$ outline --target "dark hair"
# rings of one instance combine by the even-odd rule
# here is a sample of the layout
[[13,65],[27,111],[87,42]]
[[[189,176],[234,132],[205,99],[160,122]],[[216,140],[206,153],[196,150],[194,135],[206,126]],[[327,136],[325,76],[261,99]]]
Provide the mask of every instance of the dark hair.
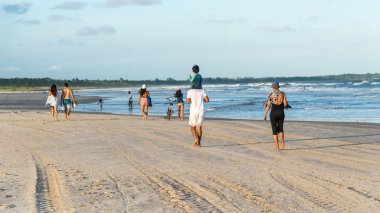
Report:
[[64,84],[64,87],[68,87],[68,83],[66,81]]
[[192,70],[194,73],[198,73],[199,71],[199,66],[198,65],[194,65],[192,68]]
[[143,89],[141,88],[139,92],[140,96],[143,96],[145,94],[146,90],[147,89]]
[[131,91],[128,91],[128,94],[131,94]]
[[174,96],[177,97],[181,97],[179,96],[183,95],[181,91],[182,90],[177,90]]
[[57,96],[57,88],[55,84],[52,84],[50,88],[50,92],[54,95],[52,96]]

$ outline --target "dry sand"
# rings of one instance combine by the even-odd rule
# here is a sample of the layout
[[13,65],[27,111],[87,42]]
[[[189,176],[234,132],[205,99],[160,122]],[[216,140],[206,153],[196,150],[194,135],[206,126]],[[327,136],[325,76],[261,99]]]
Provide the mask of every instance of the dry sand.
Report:
[[287,143],[286,150],[275,154],[269,124],[257,121],[205,120],[203,148],[192,148],[192,137],[186,121],[167,121],[161,118],[152,118],[145,122],[139,117],[115,115],[87,114],[73,113],[71,121],[63,121],[63,114],[59,114],[60,122],[51,122],[49,111],[29,111],[1,110],[0,115],[0,212],[204,212],[380,212],[380,152],[379,125],[305,122],[286,122],[285,126]]

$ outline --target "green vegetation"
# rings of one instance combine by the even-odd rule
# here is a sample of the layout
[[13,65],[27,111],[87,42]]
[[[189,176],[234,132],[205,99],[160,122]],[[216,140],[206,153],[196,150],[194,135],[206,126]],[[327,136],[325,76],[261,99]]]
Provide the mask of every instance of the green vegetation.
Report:
[[[89,80],[87,79],[81,80],[77,78],[69,80],[60,80],[48,78],[13,78],[11,79],[0,79],[0,90],[12,91],[39,90],[47,90],[45,89],[54,82],[57,86],[62,86],[66,81],[73,89],[94,88],[103,88],[120,87],[139,86],[142,84],[148,84],[149,86],[166,85],[185,85],[190,84],[184,80],[177,80],[170,78],[163,80],[158,79],[152,80],[126,80],[121,78],[118,80]],[[282,82],[302,82],[325,81],[336,82],[353,81],[361,81],[365,80],[370,81],[380,81],[380,73],[372,74],[368,73],[366,74],[352,74],[332,75],[308,77],[276,77],[256,78],[252,77],[238,78],[204,78],[203,84],[226,84],[249,83],[255,83],[279,81]]]

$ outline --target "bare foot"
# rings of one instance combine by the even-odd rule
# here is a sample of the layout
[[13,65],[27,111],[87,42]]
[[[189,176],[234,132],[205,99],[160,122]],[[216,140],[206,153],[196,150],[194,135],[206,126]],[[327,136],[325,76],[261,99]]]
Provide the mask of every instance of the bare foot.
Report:
[[198,145],[199,141],[197,140],[199,139],[194,139],[193,147],[199,146]]

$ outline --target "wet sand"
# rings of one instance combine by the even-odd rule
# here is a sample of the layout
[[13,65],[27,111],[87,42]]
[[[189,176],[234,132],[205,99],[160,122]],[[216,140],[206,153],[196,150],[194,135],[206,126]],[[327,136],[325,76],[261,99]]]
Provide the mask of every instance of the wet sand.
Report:
[[286,122],[286,150],[276,153],[272,142],[270,124],[259,121],[205,120],[203,148],[192,148],[192,137],[186,121],[168,121],[161,118],[152,118],[146,122],[135,116],[73,113],[70,121],[63,121],[63,114],[59,114],[59,122],[51,122],[48,110],[34,111],[0,110],[0,211],[10,212],[223,212],[377,212],[380,208],[380,149],[379,124],[303,122]]
[[[48,94],[47,92],[0,92],[0,109],[5,109],[28,110],[44,110],[46,101]],[[78,103],[79,104],[96,103],[101,97],[95,96],[75,96]],[[58,95],[58,100],[60,97]]]

